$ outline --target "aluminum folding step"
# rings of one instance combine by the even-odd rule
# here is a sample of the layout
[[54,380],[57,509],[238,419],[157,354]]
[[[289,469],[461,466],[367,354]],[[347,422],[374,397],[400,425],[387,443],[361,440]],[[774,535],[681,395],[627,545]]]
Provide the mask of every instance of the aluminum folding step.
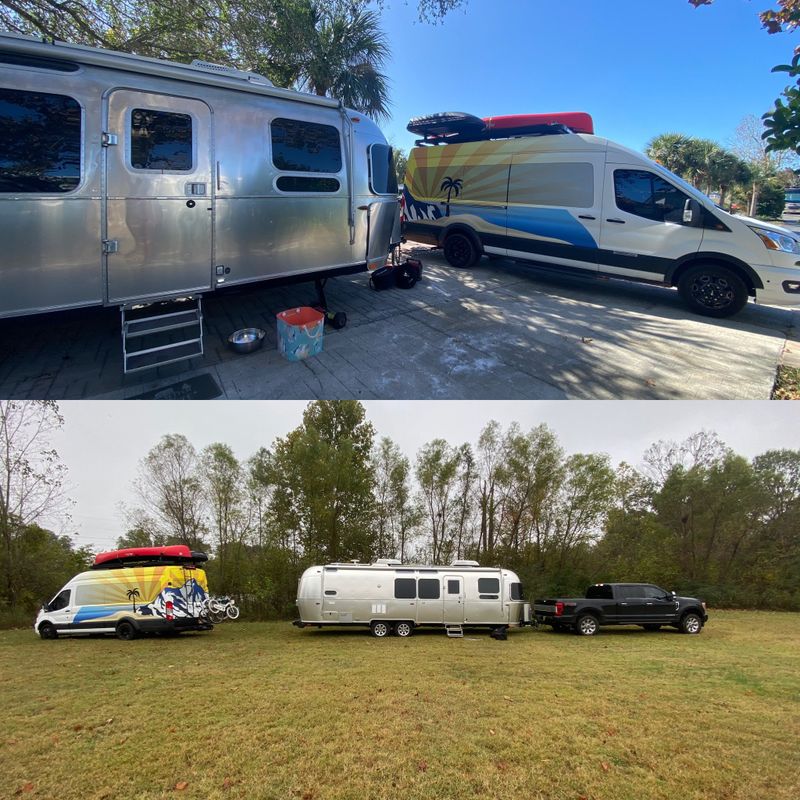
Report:
[[461,625],[451,625],[449,624],[445,626],[447,636],[451,638],[463,638],[463,629]]
[[152,302],[146,305],[130,305],[121,307],[121,319],[124,374],[166,365],[203,355],[203,332],[202,297],[198,296],[166,299]]

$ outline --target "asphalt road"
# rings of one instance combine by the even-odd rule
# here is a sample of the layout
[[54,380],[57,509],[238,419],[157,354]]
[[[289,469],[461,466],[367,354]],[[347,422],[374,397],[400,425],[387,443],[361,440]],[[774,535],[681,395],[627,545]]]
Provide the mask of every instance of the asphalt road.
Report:
[[[311,301],[313,285],[250,287],[204,300],[206,355],[181,364],[123,377],[118,310],[94,309],[0,321],[0,398],[130,398],[149,391],[166,398],[182,396],[180,388],[190,377],[211,376],[223,397],[278,399],[352,398],[375,399],[768,399],[778,362],[797,335],[798,311],[749,304],[736,318],[719,321],[690,315],[673,289],[545,273],[506,260],[484,260],[469,272],[450,269],[439,252],[410,247],[425,263],[424,279],[412,290],[372,291],[364,274],[333,279],[327,287],[330,308],[347,312],[350,324],[343,330],[326,329],[322,354],[299,363],[288,363],[276,350],[275,312]],[[224,341],[233,330],[252,325],[267,330],[264,348],[247,356],[231,352]]]

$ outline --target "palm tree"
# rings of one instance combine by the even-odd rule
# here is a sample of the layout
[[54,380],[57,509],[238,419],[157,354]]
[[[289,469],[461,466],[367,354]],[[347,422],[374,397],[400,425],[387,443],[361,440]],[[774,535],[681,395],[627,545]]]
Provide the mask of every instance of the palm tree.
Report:
[[646,147],[645,152],[648,157],[659,163],[667,169],[676,174],[686,177],[686,173],[691,171],[692,164],[691,145],[691,138],[679,133],[665,133],[653,138]]
[[445,216],[449,218],[451,194],[454,193],[457,198],[463,185],[462,179],[454,179],[447,175],[442,182],[440,189],[441,192],[447,191],[446,206],[446,212]]
[[129,600],[133,602],[133,610],[135,614],[136,608],[136,598],[140,596],[140,592],[139,592],[138,588],[134,588],[127,591],[127,596]]
[[380,18],[375,12],[365,9],[361,0],[335,0],[327,2],[316,0],[304,0],[299,4],[295,21],[304,19],[307,27],[304,51],[296,56],[298,88],[323,96],[336,97],[347,106],[377,119],[389,117],[388,79],[380,70],[390,54],[387,37],[380,28]]

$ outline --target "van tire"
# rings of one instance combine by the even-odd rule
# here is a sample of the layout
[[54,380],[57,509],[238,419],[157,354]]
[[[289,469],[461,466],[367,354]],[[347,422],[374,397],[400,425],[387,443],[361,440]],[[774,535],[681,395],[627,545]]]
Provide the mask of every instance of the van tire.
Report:
[[391,627],[388,623],[381,620],[377,620],[370,623],[370,627],[372,635],[377,638],[386,638],[391,632]]
[[444,242],[443,247],[444,256],[450,265],[457,268],[471,268],[480,260],[481,253],[471,237],[465,233],[457,231],[448,235]]
[[741,311],[747,303],[749,291],[745,282],[736,272],[724,266],[708,263],[689,267],[680,277],[677,283],[679,293],[689,308],[696,313],[706,316],[717,318],[729,317]]
[[395,624],[394,631],[395,635],[402,638],[406,638],[412,635],[414,626],[411,622],[402,621]]
[[123,620],[116,625],[116,635],[119,640],[130,641],[137,637],[137,630],[131,621]]
[[40,625],[39,630],[40,638],[48,640],[53,640],[58,638],[58,633],[56,629],[50,622],[45,622]]

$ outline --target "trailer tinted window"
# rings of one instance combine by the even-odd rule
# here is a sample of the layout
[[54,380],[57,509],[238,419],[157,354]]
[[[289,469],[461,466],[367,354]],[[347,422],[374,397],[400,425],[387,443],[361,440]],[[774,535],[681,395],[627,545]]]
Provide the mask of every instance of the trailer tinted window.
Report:
[[142,109],[133,109],[131,113],[131,164],[134,169],[168,171],[191,171],[193,167],[193,127],[191,115]]
[[582,208],[591,208],[594,204],[594,169],[592,163],[563,162],[565,163],[542,163],[514,164],[511,169],[508,200],[510,206],[514,204]]
[[274,164],[279,170],[331,173],[341,172],[342,160],[339,131],[332,126],[277,117],[271,124],[272,158]]
[[397,175],[395,170],[393,149],[387,145],[375,144],[370,147],[370,183],[372,191],[376,194],[398,194],[398,189]]
[[523,599],[523,588],[521,583],[517,582],[510,583],[510,594],[511,600],[516,600],[518,601]]
[[0,192],[13,193],[65,193],[73,190],[80,184],[81,166],[81,108],[73,98],[62,95],[0,89]]
[[420,578],[418,582],[418,597],[421,599],[438,599],[440,596],[440,583],[438,579],[424,579]]
[[397,578],[395,581],[395,599],[414,599],[416,596],[416,580],[412,578]]
[[500,583],[499,579],[495,578],[479,578],[478,583],[479,599],[499,599]]
[[341,185],[337,179],[330,178],[299,176],[280,176],[276,182],[276,186],[280,191],[291,192],[324,192],[329,193],[338,191]]
[[616,206],[621,210],[648,219],[683,224],[683,212],[688,196],[654,173],[642,170],[615,170],[614,177]]
[[455,579],[451,579],[447,581],[447,590],[448,594],[460,594],[460,581]]

